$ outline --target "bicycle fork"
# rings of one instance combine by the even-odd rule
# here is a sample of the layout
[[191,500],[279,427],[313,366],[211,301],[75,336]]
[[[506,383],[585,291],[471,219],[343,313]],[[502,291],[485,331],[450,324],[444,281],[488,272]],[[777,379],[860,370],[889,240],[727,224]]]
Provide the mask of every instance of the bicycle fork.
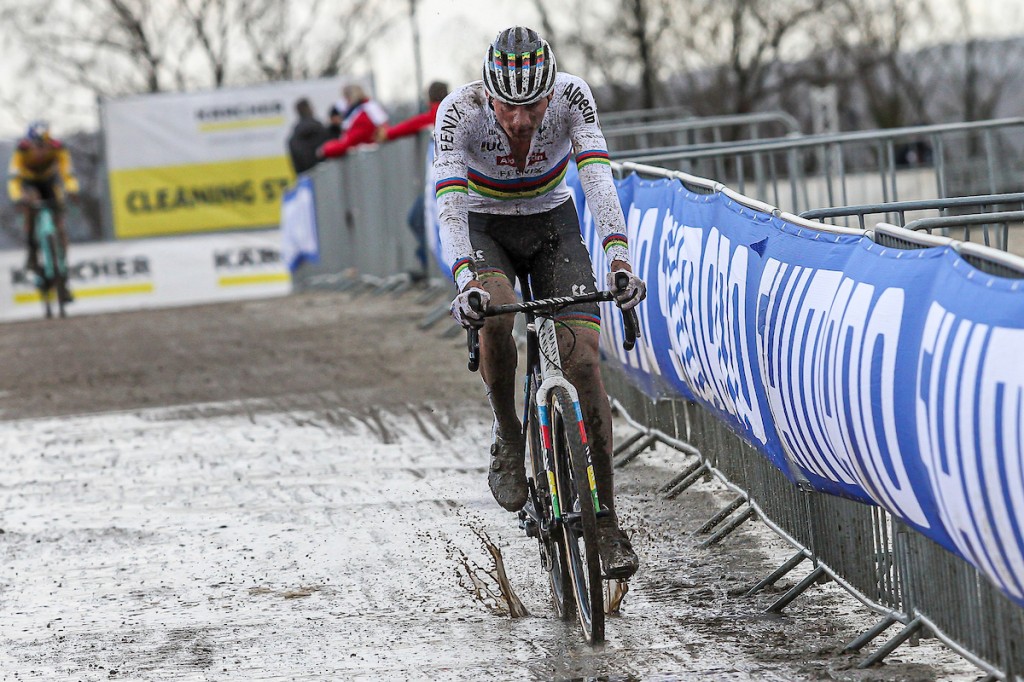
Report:
[[552,416],[548,411],[549,397],[554,389],[559,388],[564,389],[569,396],[573,407],[573,415],[562,415],[565,428],[572,428],[571,424],[565,423],[570,417],[574,418],[581,437],[586,464],[587,482],[595,513],[600,514],[602,509],[599,500],[592,458],[577,390],[564,376],[561,369],[551,358],[558,358],[557,338],[553,321],[547,318],[542,318],[531,325],[540,325],[536,332],[540,351],[541,375],[545,378],[536,389],[536,402],[542,443],[544,475],[548,485],[554,519],[561,522],[562,514],[559,492],[554,471],[554,458],[552,428]]

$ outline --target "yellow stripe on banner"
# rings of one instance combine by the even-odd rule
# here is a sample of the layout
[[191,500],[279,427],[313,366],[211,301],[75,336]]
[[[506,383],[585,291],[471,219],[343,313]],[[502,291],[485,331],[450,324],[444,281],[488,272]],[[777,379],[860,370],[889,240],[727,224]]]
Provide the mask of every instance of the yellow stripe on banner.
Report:
[[[72,293],[77,299],[87,298],[144,294],[148,294],[154,291],[154,283],[148,282],[144,283],[86,288],[73,288]],[[18,293],[14,294],[14,302],[18,304],[39,303],[43,299],[38,291],[32,292]],[[55,292],[51,292],[50,300],[56,300]]]
[[295,179],[288,157],[283,154],[279,156],[216,162],[115,170],[109,173],[115,233],[118,238],[133,238],[247,228],[263,228],[280,225],[281,197]]
[[264,273],[262,274],[257,274],[226,276],[218,278],[218,286],[240,286],[286,282],[290,281],[289,273]]
[[214,123],[207,123],[199,125],[199,130],[205,133],[248,128],[265,127],[279,127],[285,124],[285,117],[269,117],[267,118],[251,119],[239,121],[226,121]]

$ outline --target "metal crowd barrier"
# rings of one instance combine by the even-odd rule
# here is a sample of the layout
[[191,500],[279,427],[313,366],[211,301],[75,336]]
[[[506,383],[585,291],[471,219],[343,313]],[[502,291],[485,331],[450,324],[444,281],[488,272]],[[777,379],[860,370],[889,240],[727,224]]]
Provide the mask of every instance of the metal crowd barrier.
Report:
[[[760,453],[699,404],[672,397],[650,397],[638,389],[619,365],[603,364],[604,382],[616,408],[638,432],[616,447],[615,467],[626,466],[655,442],[677,448],[688,460],[685,467],[660,488],[665,498],[674,498],[702,479],[716,477],[736,496],[697,530],[705,546],[716,544],[749,519],[756,516],[793,547],[793,554],[774,571],[749,588],[746,594],[753,597],[808,561],[810,570],[787,592],[773,601],[765,610],[778,614],[813,585],[832,580],[878,616],[877,623],[845,646],[847,652],[861,652],[885,633],[889,637],[860,661],[861,669],[878,663],[906,641],[932,636],[987,673],[985,679],[1013,679],[1024,675],[1024,610],[1004,595],[973,566],[891,516],[884,509],[803,488],[791,482]],[[1024,278],[1024,259],[979,246],[883,223],[870,230],[823,225],[753,201],[717,183],[676,171],[632,163],[612,164],[617,174],[633,171],[648,176],[675,178],[697,192],[722,191],[748,206],[815,229],[867,236],[888,247],[913,249],[948,244],[978,268],[1008,277]]]
[[[1024,611],[993,586],[974,567],[893,518],[882,509],[797,487],[765,458],[700,405],[678,399],[649,397],[637,388],[619,367],[603,365],[604,381],[618,411],[638,432],[615,450],[615,466],[626,466],[653,443],[663,443],[684,453],[686,466],[659,489],[664,498],[674,498],[702,479],[717,478],[735,497],[697,530],[705,547],[716,544],[751,518],[758,517],[793,548],[793,554],[775,570],[748,589],[745,596],[754,597],[807,562],[806,572],[795,585],[768,605],[765,611],[779,614],[807,590],[824,581],[833,581],[878,616],[877,623],[844,646],[845,653],[866,651],[857,667],[866,668],[880,662],[908,639],[934,637],[987,673],[986,679],[1013,679],[1024,672]],[[885,634],[888,639],[867,653],[870,644]]]
[[720,145],[698,149],[683,145],[616,155],[616,160],[657,165],[699,176],[714,177],[744,194],[778,205],[786,204],[795,212],[830,206],[886,203],[900,200],[998,193],[1018,188],[1024,172],[1024,117],[975,122],[819,135]]
[[627,158],[643,153],[648,149],[684,145],[690,148],[711,148],[741,139],[753,140],[789,136],[800,132],[799,125],[795,118],[784,112],[765,112],[741,115],[689,118],[624,125],[607,125],[602,117],[603,131],[610,152],[617,158]]
[[[911,230],[922,230],[932,234],[937,230],[944,236],[950,236],[951,230],[959,229],[964,242],[979,242],[992,248],[1024,254],[1024,232],[1017,230],[1011,232],[1010,226],[1024,224],[1024,193],[1016,193],[970,196],[941,199],[895,202],[813,209],[799,214],[805,219],[837,222],[841,218],[846,224],[853,217],[861,229],[866,229],[866,216],[875,215]],[[914,218],[914,214],[925,214],[938,213]],[[965,214],[958,214],[963,211],[971,211]],[[1018,210],[1002,210],[1011,208]]]
[[407,215],[417,195],[423,191],[424,162],[415,138],[404,138],[384,145],[354,149],[340,159],[322,162],[306,173],[313,180],[319,254],[319,262],[303,262],[293,275],[293,285],[296,290],[318,287],[325,277],[341,273],[362,274],[381,278],[420,269],[415,256],[416,243],[407,223]]
[[690,108],[683,106],[674,106],[651,109],[637,109],[603,112],[599,114],[602,129],[606,130],[610,127],[621,125],[628,125],[650,123],[659,121],[674,120],[682,118],[691,118],[695,115]]

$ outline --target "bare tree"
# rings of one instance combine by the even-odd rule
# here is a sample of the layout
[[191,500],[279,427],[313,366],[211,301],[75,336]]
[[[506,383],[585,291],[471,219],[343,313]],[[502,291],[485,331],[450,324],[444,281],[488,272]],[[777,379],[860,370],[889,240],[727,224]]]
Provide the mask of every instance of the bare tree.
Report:
[[[675,66],[675,54],[669,39],[676,27],[677,3],[672,0],[618,0],[597,6],[591,0],[571,0],[559,4],[555,11],[541,0],[534,0],[534,5],[540,17],[543,33],[553,45],[563,67],[609,89],[612,95],[603,104],[610,107],[637,106],[648,108],[667,103],[662,83]],[[632,92],[639,92],[639,101],[632,101]]]
[[[616,105],[629,101],[627,92],[639,92],[638,100],[629,103],[645,107],[682,103],[702,114],[744,113],[756,110],[767,98],[790,84],[778,78],[786,72],[772,69],[786,59],[799,59],[819,49],[819,33],[812,29],[828,4],[823,0],[690,0],[684,3],[673,0],[620,0],[606,4],[602,12],[585,2],[562,3],[561,8],[572,21],[557,22],[549,4],[534,0],[545,30],[556,37],[561,50],[569,46],[583,75],[611,88]],[[554,31],[555,24],[572,28]]]
[[5,39],[27,56],[21,69],[75,88],[84,88],[99,96],[248,84],[255,82],[335,75],[360,63],[366,46],[398,15],[395,1],[367,3],[356,0],[176,0],[170,3],[147,0],[94,0],[86,4],[69,0],[7,0],[0,12]]
[[1015,79],[1019,78],[1022,44],[1020,39],[993,41],[982,40],[969,4],[966,0],[957,0],[956,9],[959,15],[958,41],[945,44],[933,51],[933,62],[941,66],[941,76],[935,79],[935,87],[930,89],[934,101],[932,108],[944,119],[971,121],[987,119],[996,116],[1000,105]]
[[699,0],[685,4],[686,16],[682,19],[690,28],[681,38],[680,52],[688,55],[689,69],[678,74],[693,99],[693,105],[700,114],[740,114],[753,112],[785,90],[808,77],[805,72],[782,69],[779,65],[804,59],[821,48],[821,33],[815,28],[826,19],[827,2],[820,0]]
[[184,19],[188,22],[192,30],[184,44],[182,53],[176,61],[184,62],[186,54],[195,47],[199,49],[207,59],[213,87],[218,88],[224,86],[229,66],[230,28],[232,24],[232,14],[229,0],[177,0]]
[[[168,17],[158,13],[159,4],[130,0],[103,0],[88,5],[60,0],[48,5],[30,0],[9,0],[0,11],[0,21],[5,27],[5,41],[20,46],[26,56],[20,70],[40,78],[49,77],[68,84],[74,84],[99,92],[154,92],[162,89],[164,57],[167,51],[166,33],[158,29],[167,25]],[[28,81],[25,87],[34,88],[35,82]]]
[[841,61],[833,78],[845,84],[848,99],[864,102],[869,124],[882,128],[928,123],[929,119],[927,104],[929,85],[925,62],[908,58],[908,48],[935,28],[929,0],[837,0],[834,6],[836,19],[831,37]]
[[296,11],[295,3],[284,0],[237,0],[237,17],[251,61],[261,80],[288,80],[336,76],[361,59],[367,47],[403,13],[404,4],[396,2],[361,2],[357,0],[307,0],[302,11]]

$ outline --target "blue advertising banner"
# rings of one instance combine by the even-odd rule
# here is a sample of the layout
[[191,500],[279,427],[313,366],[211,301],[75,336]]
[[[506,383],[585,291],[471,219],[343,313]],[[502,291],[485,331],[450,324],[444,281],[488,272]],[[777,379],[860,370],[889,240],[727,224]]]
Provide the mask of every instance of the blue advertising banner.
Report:
[[[633,268],[648,284],[648,298],[638,307],[642,337],[634,351],[623,352],[621,318],[610,303],[602,311],[602,347],[606,357],[616,360],[651,395],[670,393],[701,402],[789,477],[824,492],[878,505],[977,567],[1017,603],[1024,604],[1024,361],[1024,280],[995,277],[973,267],[950,246],[910,250],[883,247],[864,235],[841,234],[790,223],[770,213],[753,209],[721,192],[697,194],[675,180],[645,180],[634,174],[616,182],[624,213]],[[609,268],[574,168],[567,173],[599,283]]]
[[[886,248],[861,235],[838,234],[797,225],[739,203],[723,193],[695,194],[675,180],[648,181],[633,175],[618,182],[635,270],[648,282],[648,298],[639,308],[646,339],[635,357],[607,345],[631,373],[655,378],[712,410],[789,477],[803,480],[817,490],[879,505],[980,569],[1018,603],[1024,603],[1024,366],[1016,357],[1024,350],[1024,281],[991,276],[973,267],[950,246],[913,250]],[[579,191],[584,234],[599,272],[607,267]],[[616,340],[613,328],[604,341]]]

